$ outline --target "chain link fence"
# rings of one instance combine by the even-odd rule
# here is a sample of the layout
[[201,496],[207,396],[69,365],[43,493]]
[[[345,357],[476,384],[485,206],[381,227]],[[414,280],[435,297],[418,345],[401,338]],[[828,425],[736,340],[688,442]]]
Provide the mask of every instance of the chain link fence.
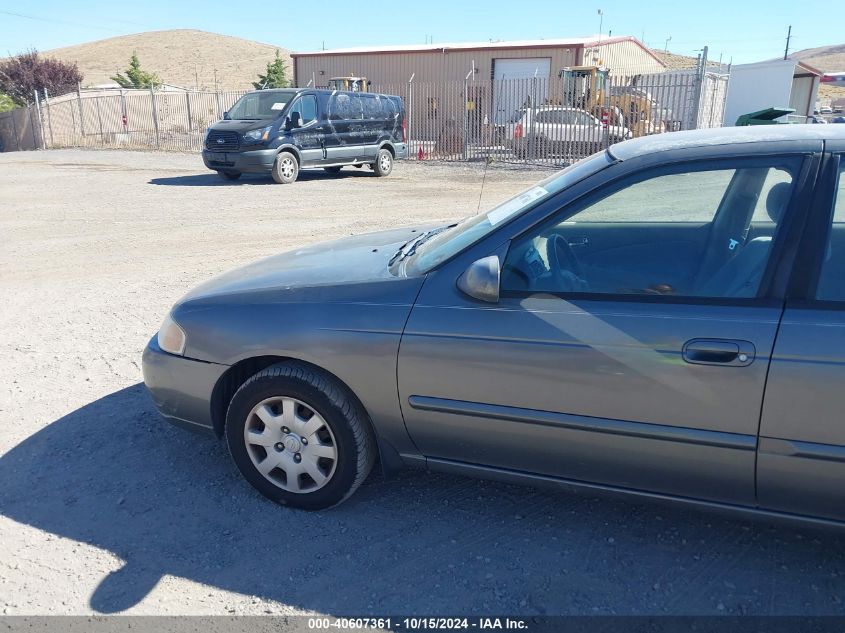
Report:
[[[616,76],[597,69],[564,70],[557,78],[480,80],[471,72],[464,81],[418,82],[372,85],[372,91],[401,96],[405,102],[410,159],[454,161],[490,160],[553,165],[567,164],[624,139],[682,130],[722,126],[728,75],[697,70],[669,72],[646,75]],[[246,92],[221,92],[145,90],[102,90],[77,92],[42,100],[36,105],[0,115],[0,142],[4,151],[69,147],[147,149],[200,152],[206,130]]]

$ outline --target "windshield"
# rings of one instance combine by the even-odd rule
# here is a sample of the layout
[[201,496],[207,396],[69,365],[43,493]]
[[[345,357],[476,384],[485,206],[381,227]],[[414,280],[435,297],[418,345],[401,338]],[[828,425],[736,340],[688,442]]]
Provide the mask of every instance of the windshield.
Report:
[[470,217],[435,234],[418,244],[410,256],[405,269],[408,275],[423,274],[480,240],[498,228],[536,204],[556,194],[611,164],[613,160],[605,152],[578,162],[531,187],[509,200],[484,213]]
[[277,118],[288,103],[296,95],[296,91],[285,91],[271,90],[246,93],[236,102],[228,112],[228,118],[234,120],[269,120]]

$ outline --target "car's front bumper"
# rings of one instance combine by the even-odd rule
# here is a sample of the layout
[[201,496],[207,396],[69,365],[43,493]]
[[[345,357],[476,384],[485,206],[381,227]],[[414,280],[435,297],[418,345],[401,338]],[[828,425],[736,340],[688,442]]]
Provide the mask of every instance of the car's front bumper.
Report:
[[204,149],[202,155],[204,163],[210,170],[228,170],[249,173],[269,173],[272,169],[278,150],[273,148],[238,152],[214,152]]
[[154,335],[143,353],[142,366],[144,381],[159,412],[170,421],[178,425],[194,429],[211,431],[213,427],[211,408],[212,392],[219,379],[228,368],[228,366],[191,359],[173,355],[161,350]]

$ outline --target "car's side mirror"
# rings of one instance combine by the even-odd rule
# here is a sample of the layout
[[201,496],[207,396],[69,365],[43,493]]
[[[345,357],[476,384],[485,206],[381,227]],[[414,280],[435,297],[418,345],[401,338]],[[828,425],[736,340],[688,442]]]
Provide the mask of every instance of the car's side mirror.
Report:
[[224,111],[226,112],[223,112],[223,118],[224,120],[228,120],[229,119],[229,115],[228,111]]
[[301,127],[302,125],[302,121],[300,112],[294,110],[288,117],[286,123],[286,128],[289,130]]
[[457,280],[457,286],[462,292],[471,297],[485,302],[494,303],[499,301],[501,266],[499,256],[493,255],[474,261]]

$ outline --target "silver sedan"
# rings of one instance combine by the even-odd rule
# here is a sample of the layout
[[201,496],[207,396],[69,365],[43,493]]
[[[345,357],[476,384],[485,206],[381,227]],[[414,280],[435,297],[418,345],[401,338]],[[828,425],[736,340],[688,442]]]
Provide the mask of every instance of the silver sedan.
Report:
[[424,468],[533,484],[612,492],[839,524],[845,520],[845,430],[840,399],[845,367],[845,127],[789,125],[671,133],[627,141],[577,163],[487,212],[449,226],[415,227],[348,238],[274,256],[208,282],[179,300],[144,353],[144,380],[159,410],[172,422],[224,436],[238,469],[255,488],[276,502],[307,509],[327,508],[349,497],[378,461],[386,474],[403,467]]

